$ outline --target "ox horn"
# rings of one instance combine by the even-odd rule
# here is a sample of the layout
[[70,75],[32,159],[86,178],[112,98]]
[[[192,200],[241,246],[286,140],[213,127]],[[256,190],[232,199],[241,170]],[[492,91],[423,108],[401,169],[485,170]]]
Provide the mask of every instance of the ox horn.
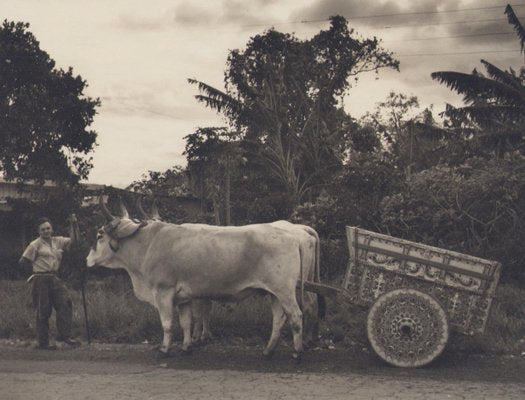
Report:
[[104,216],[107,220],[113,220],[115,217],[112,215],[104,202],[103,196],[101,195],[99,195],[99,205]]
[[141,196],[138,196],[137,203],[137,208],[140,214],[142,219],[145,220],[151,219],[150,218],[145,212],[142,206],[142,203]]
[[129,214],[127,208],[126,208],[120,195],[119,196],[119,204],[121,213],[121,217],[127,219],[131,218],[129,216]]
[[158,208],[156,202],[155,198],[153,201],[152,208],[152,217],[155,219],[160,221],[161,219]]

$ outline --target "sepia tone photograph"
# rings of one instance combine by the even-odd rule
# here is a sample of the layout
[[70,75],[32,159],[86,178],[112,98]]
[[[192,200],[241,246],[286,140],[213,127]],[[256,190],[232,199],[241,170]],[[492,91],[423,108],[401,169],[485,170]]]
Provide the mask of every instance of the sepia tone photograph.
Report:
[[496,0],[191,0],[91,0],[0,0],[0,396],[1,400],[236,399],[414,399],[525,399],[525,38],[525,3]]

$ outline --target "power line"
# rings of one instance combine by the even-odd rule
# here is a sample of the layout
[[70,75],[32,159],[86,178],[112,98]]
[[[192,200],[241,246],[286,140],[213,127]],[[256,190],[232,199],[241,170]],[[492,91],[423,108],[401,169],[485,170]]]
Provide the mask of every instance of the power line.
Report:
[[519,54],[520,50],[487,50],[486,51],[482,51],[460,52],[437,53],[428,53],[406,54],[396,54],[396,56],[401,57],[405,57],[426,56],[440,56],[463,55],[475,54],[498,53],[512,53],[514,52]]
[[515,32],[495,32],[491,33],[481,33],[461,35],[439,36],[423,38],[410,39],[394,40],[387,40],[382,43],[394,43],[398,42],[417,41],[424,41],[442,39],[460,38],[469,37],[487,36],[506,35],[515,35]]
[[[408,27],[430,26],[453,25],[479,23],[486,22],[507,21],[507,18],[497,18],[493,19],[468,20],[448,22],[430,23],[416,24],[412,24],[398,25],[379,27],[379,29],[392,29]],[[517,17],[521,19],[525,17]]]
[[[493,19],[489,19],[469,20],[446,22],[426,23],[418,24],[414,24],[394,25],[390,26],[374,27],[374,29],[393,29],[411,27],[437,26],[447,25],[470,24],[489,22],[504,21],[509,21],[505,18],[497,18]],[[319,32],[316,30],[309,31],[302,31],[302,33],[308,33]],[[521,19],[525,19],[523,16],[516,17],[521,20]]]
[[[455,9],[451,10],[431,11],[409,12],[398,13],[382,14],[374,14],[349,17],[346,18],[350,21],[357,19],[364,19],[377,18],[399,16],[415,15],[436,14],[452,13],[457,12],[472,11],[476,11],[494,9],[500,9],[504,7],[500,5],[498,6],[477,7],[469,8]],[[295,24],[299,23],[303,24],[312,23],[324,22],[329,21],[329,18],[322,18],[324,19],[308,20],[303,20],[289,21],[277,23],[265,23],[253,24],[241,25],[241,27],[258,27],[263,26],[274,25]],[[525,6],[525,3],[520,3],[516,4],[512,4],[511,7],[518,7]]]

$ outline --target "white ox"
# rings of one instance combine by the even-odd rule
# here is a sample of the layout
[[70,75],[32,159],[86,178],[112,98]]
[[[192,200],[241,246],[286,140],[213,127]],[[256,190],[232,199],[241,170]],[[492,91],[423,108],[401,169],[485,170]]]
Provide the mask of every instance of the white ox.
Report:
[[[312,228],[308,226],[299,224],[294,224],[288,221],[282,220],[271,223],[270,225],[286,230],[296,237],[301,247],[303,275],[307,281],[314,282],[320,282],[320,242],[317,232]],[[324,316],[325,302],[323,296],[306,291],[300,288],[300,295],[304,318],[304,337],[306,341],[314,343],[318,339],[319,333],[319,317]],[[212,304],[211,300],[196,300],[192,302],[192,310],[194,323],[192,340],[196,341],[209,339],[213,336],[210,327],[210,316],[212,308]],[[160,218],[156,208],[153,212],[155,218]]]
[[294,357],[299,357],[303,350],[302,335],[302,314],[297,302],[295,291],[303,269],[301,262],[305,255],[298,239],[288,231],[270,224],[262,224],[237,227],[220,227],[196,224],[178,225],[157,221],[146,223],[138,223],[127,218],[118,218],[111,215],[100,197],[100,206],[108,222],[98,231],[97,240],[87,256],[87,267],[99,265],[111,268],[123,268],[129,273],[136,297],[155,306],[159,312],[164,334],[160,351],[167,354],[172,343],[173,306],[177,305],[183,336],[182,350],[187,351],[191,344],[191,326],[192,320],[191,301],[195,299],[216,300],[239,300],[260,291],[270,293],[273,319],[272,332],[263,354],[270,355],[275,348],[284,323],[287,317],[293,333]]
[[[302,250],[302,275],[308,282],[320,282],[320,241],[317,232],[307,225],[295,224],[285,220],[271,222],[271,225],[287,230],[298,239]],[[311,292],[306,292],[300,286],[300,303],[302,307],[304,319],[303,324],[304,339],[308,342],[315,343],[319,336],[319,319],[324,316],[326,305],[324,297],[320,294],[315,294]],[[204,341],[213,337],[210,327],[210,317],[212,309],[212,301],[207,299],[197,299],[192,301],[192,315],[193,319],[192,342]],[[146,213],[142,206],[140,196],[136,204],[142,219],[150,221],[162,221],[160,214],[155,201],[152,203],[151,216]],[[129,214],[124,204],[120,201],[121,216],[129,219]],[[198,224],[182,224],[182,226],[193,226],[203,229],[214,226]]]

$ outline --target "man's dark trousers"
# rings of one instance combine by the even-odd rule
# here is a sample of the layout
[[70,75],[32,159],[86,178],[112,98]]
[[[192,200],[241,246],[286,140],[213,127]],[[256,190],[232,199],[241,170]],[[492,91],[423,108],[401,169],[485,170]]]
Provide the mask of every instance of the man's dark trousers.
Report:
[[72,310],[72,302],[65,284],[54,274],[36,274],[33,278],[32,296],[33,304],[36,309],[36,322],[38,339],[39,345],[44,346],[49,344],[49,320],[53,307],[56,312],[57,339],[66,339],[70,338],[71,332]]

